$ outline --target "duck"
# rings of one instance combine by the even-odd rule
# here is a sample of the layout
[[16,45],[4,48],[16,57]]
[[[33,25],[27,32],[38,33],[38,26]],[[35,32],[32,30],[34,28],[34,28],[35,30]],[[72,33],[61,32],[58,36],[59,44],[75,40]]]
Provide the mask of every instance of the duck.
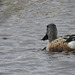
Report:
[[49,40],[48,44],[44,49],[48,50],[46,51],[55,52],[59,52],[66,51],[64,52],[74,51],[75,49],[75,34],[70,35],[66,35],[58,37],[57,34],[57,28],[55,24],[51,23],[52,24],[48,24],[47,27],[45,36],[40,40],[46,41],[44,40]]

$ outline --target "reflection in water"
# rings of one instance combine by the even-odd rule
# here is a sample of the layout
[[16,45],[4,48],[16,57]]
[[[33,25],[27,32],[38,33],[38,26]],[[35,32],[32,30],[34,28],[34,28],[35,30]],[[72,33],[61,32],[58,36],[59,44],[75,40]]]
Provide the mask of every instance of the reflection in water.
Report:
[[46,29],[45,28],[47,24],[54,23],[57,25],[58,31],[58,36],[69,34],[74,34],[75,30],[75,17],[74,19],[75,13],[75,1],[73,0],[36,0],[4,0],[0,0],[1,1],[0,4],[1,8],[0,6],[0,74],[5,75],[54,75],[58,74],[59,75],[74,75],[75,73],[75,62],[74,64],[75,59],[74,55],[70,54],[71,55],[65,55],[62,53],[51,54],[48,52],[39,50],[41,49],[47,45],[48,41],[44,42],[40,40],[44,35],[46,31],[45,31]]

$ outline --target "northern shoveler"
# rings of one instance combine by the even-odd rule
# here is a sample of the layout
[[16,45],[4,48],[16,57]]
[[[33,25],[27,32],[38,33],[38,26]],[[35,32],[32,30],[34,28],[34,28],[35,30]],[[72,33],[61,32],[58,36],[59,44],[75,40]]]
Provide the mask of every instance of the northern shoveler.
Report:
[[44,48],[47,48],[45,49],[52,52],[56,52],[69,51],[67,52],[75,50],[75,35],[68,35],[62,36],[57,38],[57,28],[55,24],[49,24],[48,26],[47,24],[47,29],[46,34],[41,40],[45,41],[46,40],[48,39],[49,41],[48,45]]

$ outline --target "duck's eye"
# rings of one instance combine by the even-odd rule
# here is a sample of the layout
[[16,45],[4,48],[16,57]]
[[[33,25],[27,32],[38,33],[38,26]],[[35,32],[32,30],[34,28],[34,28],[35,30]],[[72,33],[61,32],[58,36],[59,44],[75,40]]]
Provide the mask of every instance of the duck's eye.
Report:
[[47,27],[48,29],[48,24]]
[[47,24],[47,30],[49,26]]
[[48,27],[49,27],[47,24],[47,29],[48,31]]

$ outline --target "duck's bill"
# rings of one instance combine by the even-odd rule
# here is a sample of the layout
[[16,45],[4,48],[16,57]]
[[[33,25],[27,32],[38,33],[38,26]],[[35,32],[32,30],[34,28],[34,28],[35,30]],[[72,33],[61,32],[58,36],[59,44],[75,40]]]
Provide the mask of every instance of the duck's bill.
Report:
[[46,34],[41,40],[46,41],[44,40],[48,40],[48,35]]

